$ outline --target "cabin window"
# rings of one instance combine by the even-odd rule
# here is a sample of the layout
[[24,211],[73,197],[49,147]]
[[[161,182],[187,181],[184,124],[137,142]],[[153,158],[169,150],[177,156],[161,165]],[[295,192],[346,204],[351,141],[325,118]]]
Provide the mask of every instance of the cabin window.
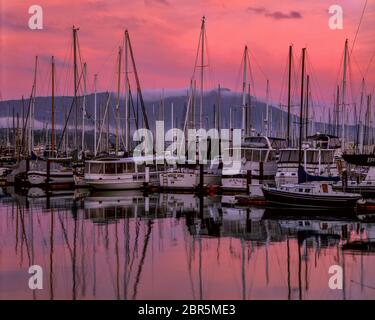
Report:
[[108,174],[115,174],[116,172],[116,163],[106,163],[105,166],[105,173]]
[[298,162],[299,160],[299,155],[298,150],[282,150],[280,154],[279,162]]
[[272,161],[276,160],[276,155],[275,151],[270,151],[268,157],[267,161]]
[[254,150],[245,149],[242,153],[242,157],[243,157],[248,161],[260,162],[263,161],[263,162],[268,159],[266,159],[268,150],[260,150],[252,149]]
[[123,173],[123,169],[124,167],[122,163],[117,163],[116,166],[116,172],[119,174]]
[[321,163],[328,164],[333,162],[334,156],[334,151],[330,150],[321,150]]
[[272,138],[271,142],[271,146],[275,149],[287,148],[287,144],[286,140],[279,140],[277,139],[273,140]]
[[310,191],[310,189],[305,189],[305,193],[309,193]]
[[307,150],[306,153],[306,159],[307,163],[311,163],[315,164],[319,162],[319,155],[318,153],[320,152],[313,150],[315,151]]
[[143,164],[139,164],[141,165],[137,165],[137,172],[145,172],[145,165]]
[[91,163],[90,166],[90,173],[93,174],[103,174],[104,172],[104,164],[102,163]]
[[134,162],[131,162],[127,163],[127,171],[130,172],[134,172],[135,170],[135,164]]
[[299,189],[299,192],[303,192],[303,189]]

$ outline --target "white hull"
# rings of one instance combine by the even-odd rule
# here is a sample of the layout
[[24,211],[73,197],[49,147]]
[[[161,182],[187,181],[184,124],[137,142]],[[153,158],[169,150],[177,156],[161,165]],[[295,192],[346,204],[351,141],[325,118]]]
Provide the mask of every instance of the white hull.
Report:
[[114,175],[108,175],[110,174],[103,175],[97,174],[85,175],[84,181],[86,185],[95,189],[102,190],[128,190],[139,189],[148,184],[156,185],[155,176],[154,174],[150,175],[150,182],[146,183],[145,175],[141,173],[126,173],[128,174]]
[[[190,189],[195,188],[199,185],[200,181],[200,177],[198,172],[193,172],[189,173],[183,172],[165,172],[160,174],[159,179],[160,185],[162,188],[175,189],[186,189],[186,190]],[[220,184],[221,176],[216,174],[209,174],[205,173],[203,181],[204,185],[216,185]]]
[[144,181],[137,180],[139,181],[127,180],[106,179],[104,180],[85,180],[87,185],[94,188],[94,189],[103,190],[126,190],[137,189],[141,188],[144,184]]
[[232,177],[227,177],[223,176],[222,179],[222,189],[227,190],[231,190],[246,191],[247,189],[247,180],[248,179],[239,177],[240,178]]
[[[72,184],[74,183],[73,174],[72,172],[50,172],[49,184]],[[47,173],[44,171],[29,171],[27,175],[28,176],[28,180],[31,185],[39,185],[46,184],[47,182]]]

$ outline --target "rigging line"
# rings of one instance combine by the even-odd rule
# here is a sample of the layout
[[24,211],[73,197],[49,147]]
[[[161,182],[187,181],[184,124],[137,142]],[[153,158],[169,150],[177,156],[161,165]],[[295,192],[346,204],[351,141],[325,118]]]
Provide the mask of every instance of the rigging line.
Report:
[[199,33],[199,37],[198,46],[196,52],[196,56],[194,65],[193,72],[191,79],[191,81],[194,81],[195,79],[195,73],[198,66],[197,67],[198,62],[199,54],[201,43],[201,32]]
[[350,63],[350,57],[348,57],[348,61],[349,77],[349,83],[348,83],[350,91],[351,98],[351,102],[348,104],[355,104],[355,101],[357,101],[357,97],[359,96],[355,96],[354,91],[355,89],[353,83],[354,83],[353,78],[353,72],[352,67]]
[[[249,73],[250,77],[249,81],[250,87],[250,96],[253,91],[252,97],[253,96],[254,97],[256,101],[258,101],[255,89],[255,83],[252,70],[252,65],[251,65],[249,56],[248,54],[246,58],[248,63],[249,69]],[[251,93],[251,84],[253,89]]]
[[[73,109],[73,107],[79,98],[76,99],[73,97],[72,101],[68,114],[66,121],[64,125],[64,128],[61,134],[61,137],[58,145],[58,149],[60,149],[63,138],[65,134],[66,128],[69,121],[70,116]],[[79,77],[78,82],[78,86],[77,84],[78,88],[81,81],[83,74],[83,72],[82,72]]]
[[[71,42],[69,50],[64,58],[64,62],[62,68],[64,72],[65,76],[65,85],[62,91],[62,95],[68,95],[68,87],[70,87],[71,82],[68,80],[72,78],[71,71],[71,65],[66,61],[71,61],[72,59],[73,45]],[[56,80],[59,81],[59,79]]]
[[79,59],[81,70],[83,70],[83,62],[81,54],[80,45],[79,38],[77,35],[77,46]]
[[[64,46],[66,49],[63,56],[64,57],[63,60],[59,60],[61,61],[60,66],[61,69],[64,70],[66,68],[68,53],[69,55],[72,49],[72,43],[70,40],[69,43],[65,46]],[[56,86],[60,88],[60,78],[57,78],[55,82],[56,82]],[[56,66],[58,65],[57,63]],[[61,73],[62,75],[62,72]]]
[[366,77],[371,65],[373,60],[375,56],[375,51],[374,49],[372,56],[366,69],[365,73],[363,77],[365,78]]
[[365,2],[362,12],[356,33],[353,41],[352,46],[350,53],[350,55],[352,54],[354,47],[359,31],[363,18],[366,8],[368,0],[365,0]]
[[207,36],[206,32],[206,28],[204,31],[205,43],[205,49],[207,58],[205,67],[207,67],[208,71],[208,84],[206,87],[207,91],[209,87],[213,88],[217,82],[215,81],[216,77],[214,70],[215,69],[211,67],[211,63],[212,61],[209,49],[209,45]]
[[[299,59],[298,68],[295,68],[294,65],[294,59],[292,59],[292,69],[294,72],[294,83],[293,90],[291,96],[291,111],[292,109],[300,106],[300,102],[298,102],[298,96],[300,92],[299,77],[300,76],[298,76],[301,70],[302,58]],[[294,102],[297,101],[297,103]]]
[[249,50],[250,54],[258,67],[265,79],[266,81],[268,78],[265,72],[264,73],[264,69],[261,66],[257,60],[255,56],[252,52],[253,51]]
[[286,86],[286,76],[288,68],[288,55],[286,58],[286,62],[284,66],[284,70],[282,78],[281,86],[280,90],[279,101],[281,102],[284,97],[283,95],[284,91],[284,89]]
[[364,77],[364,73],[363,73],[361,68],[358,62],[355,58],[354,55],[352,55],[348,56],[348,60],[349,58],[352,59],[353,59],[357,67],[361,77],[362,78]]
[[242,89],[242,84],[241,75],[243,72],[243,54],[241,54],[241,62],[239,68],[238,70],[237,68],[237,75],[235,79],[235,86],[234,88],[235,92],[243,90]]
[[345,50],[343,50],[342,53],[340,61],[339,66],[337,73],[334,87],[333,91],[334,97],[336,96],[336,92],[337,88],[339,85],[339,79],[341,72],[341,67],[343,64],[344,54]]
[[308,69],[310,69],[311,72],[309,74],[312,86],[311,85],[311,90],[313,86],[317,89],[318,96],[317,98],[319,105],[319,107],[324,106],[326,105],[324,101],[324,96],[323,96],[321,88],[318,81],[316,79],[315,74],[317,74],[317,73],[307,52],[306,56],[307,56],[306,60]]

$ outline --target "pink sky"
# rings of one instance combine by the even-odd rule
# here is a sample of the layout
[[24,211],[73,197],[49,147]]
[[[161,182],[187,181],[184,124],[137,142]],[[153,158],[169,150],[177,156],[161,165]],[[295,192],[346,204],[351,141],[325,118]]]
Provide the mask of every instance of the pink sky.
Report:
[[[220,85],[240,91],[240,65],[243,48],[246,43],[258,63],[253,62],[256,97],[264,98],[266,78],[257,66],[259,64],[270,81],[273,101],[279,102],[289,43],[294,43],[297,67],[301,48],[307,46],[309,60],[312,65],[309,72],[313,78],[312,94],[316,101],[329,103],[333,94],[342,55],[345,38],[349,38],[350,49],[356,32],[365,0],[338,0],[332,1],[318,0],[311,2],[296,0],[279,1],[273,0],[236,0],[232,1],[218,0],[141,0],[137,1],[121,0],[48,1],[44,0],[1,0],[1,41],[0,62],[2,99],[19,98],[23,95],[29,96],[32,84],[33,67],[35,55],[40,55],[40,73],[38,77],[38,94],[49,95],[49,62],[51,54],[55,56],[57,63],[57,94],[72,94],[72,77],[60,68],[61,64],[71,62],[71,29],[74,24],[80,28],[79,36],[82,58],[88,65],[88,88],[92,91],[93,73],[99,73],[98,90],[116,90],[115,75],[117,49],[122,41],[124,30],[128,29],[131,37],[143,89],[187,88],[192,73],[202,15],[206,15],[209,59],[209,70],[206,82],[207,88]],[[359,80],[367,68],[375,49],[375,0],[368,0],[366,12],[353,50],[351,71],[353,76],[354,96],[358,93]],[[34,4],[42,6],[44,13],[44,29],[37,31],[28,30],[28,7]],[[328,26],[328,9],[331,4],[340,4],[344,11],[344,30],[330,30]],[[373,90],[375,83],[375,57],[366,75],[369,92]]]

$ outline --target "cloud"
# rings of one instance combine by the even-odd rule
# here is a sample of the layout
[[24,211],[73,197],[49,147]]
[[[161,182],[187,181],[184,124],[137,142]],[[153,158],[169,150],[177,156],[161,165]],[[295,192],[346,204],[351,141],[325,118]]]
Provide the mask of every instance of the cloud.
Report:
[[251,12],[250,11],[255,13],[258,14],[263,14],[267,12],[267,10],[263,7],[249,7],[248,6],[247,11]]
[[301,19],[302,17],[302,15],[297,11],[290,11],[289,13],[285,13],[278,11],[274,11],[276,12],[266,13],[265,15],[266,17],[270,17],[277,20],[286,19]]
[[285,13],[280,11],[270,11],[263,7],[248,7],[247,10],[248,12],[252,12],[256,14],[260,14],[265,16],[276,20],[291,19],[300,19],[302,18],[302,14],[300,12],[296,11],[290,11],[289,13]]

